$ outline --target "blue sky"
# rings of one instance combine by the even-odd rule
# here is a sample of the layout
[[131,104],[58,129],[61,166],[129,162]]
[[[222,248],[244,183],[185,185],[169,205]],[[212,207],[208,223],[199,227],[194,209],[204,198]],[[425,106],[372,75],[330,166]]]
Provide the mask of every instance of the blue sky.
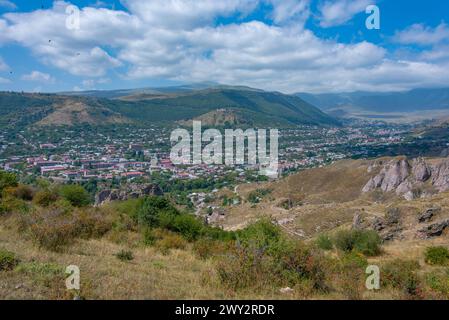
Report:
[[[185,83],[210,81],[226,84],[237,84],[290,93],[297,92],[398,91],[422,87],[449,87],[449,28],[448,23],[449,2],[440,0],[415,1],[395,0],[174,0],[55,1],[0,0],[0,90],[53,92],[60,91],[168,86]],[[377,5],[380,11],[380,30],[368,30],[364,24],[368,16],[364,11],[368,5]],[[65,9],[72,4],[80,9],[79,28],[67,28],[67,19],[71,18]]]

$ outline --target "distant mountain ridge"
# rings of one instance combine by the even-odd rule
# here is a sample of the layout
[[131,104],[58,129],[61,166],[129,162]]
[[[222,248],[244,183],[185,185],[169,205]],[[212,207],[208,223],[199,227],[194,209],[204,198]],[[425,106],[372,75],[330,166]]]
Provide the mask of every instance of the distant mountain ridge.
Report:
[[[188,121],[218,110],[230,110],[236,123],[242,123],[239,119],[245,119],[244,123],[254,126],[277,127],[294,126],[300,124],[327,126],[339,125],[338,121],[307,102],[296,96],[244,87],[217,86],[205,88],[198,86],[194,88],[183,86],[155,90],[151,89],[119,90],[104,92],[91,92],[56,94],[43,94],[0,92],[0,124],[21,127],[33,125],[53,126],[72,126],[80,124],[107,124],[128,123],[132,122],[142,124],[146,123]],[[226,114],[220,117],[226,119]]]
[[387,93],[370,92],[336,93],[320,94],[296,93],[297,96],[323,110],[334,110],[339,109],[346,111],[351,108],[366,111],[389,113],[398,112],[410,112],[430,110],[434,110],[449,109],[449,88],[441,88],[439,89],[416,89],[405,92],[385,92]]

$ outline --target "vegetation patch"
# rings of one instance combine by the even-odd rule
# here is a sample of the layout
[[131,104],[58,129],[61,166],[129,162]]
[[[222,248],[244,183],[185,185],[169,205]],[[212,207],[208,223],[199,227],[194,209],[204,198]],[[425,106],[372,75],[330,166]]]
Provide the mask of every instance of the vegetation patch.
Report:
[[0,249],[0,272],[3,271],[10,271],[14,269],[18,264],[20,262],[18,258],[16,257],[15,253],[2,249]]
[[432,265],[436,265],[443,266],[448,265],[449,261],[449,250],[445,247],[440,246],[436,247],[428,247],[425,253],[425,260],[427,264]]

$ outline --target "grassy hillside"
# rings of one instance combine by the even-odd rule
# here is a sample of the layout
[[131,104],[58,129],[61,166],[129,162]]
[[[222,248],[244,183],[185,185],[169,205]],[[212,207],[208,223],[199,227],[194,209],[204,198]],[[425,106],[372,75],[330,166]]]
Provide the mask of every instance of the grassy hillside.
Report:
[[109,101],[109,107],[114,110],[130,118],[139,119],[144,121],[185,120],[191,119],[202,115],[214,110],[226,108],[243,110],[249,116],[253,117],[255,123],[261,125],[274,124],[284,125],[305,124],[328,125],[338,125],[337,121],[306,102],[297,97],[275,93],[252,90],[226,89],[209,89],[185,94],[177,94],[163,98],[147,96],[148,97],[136,96],[137,101],[130,101],[130,96],[123,100]]
[[106,123],[121,123],[131,121],[143,123],[190,120],[213,111],[224,108],[238,111],[242,118],[246,119],[245,123],[257,126],[289,126],[299,124],[330,125],[338,125],[337,121],[306,102],[297,97],[245,88],[232,89],[228,88],[197,90],[183,92],[156,94],[140,93],[118,99],[112,99],[78,96],[8,93],[0,93],[0,123],[18,128],[34,124],[45,125],[68,125]]
[[[76,297],[89,299],[449,299],[448,274],[449,256],[447,235],[431,240],[408,239],[382,243],[378,234],[371,230],[351,230],[346,217],[365,208],[363,218],[372,215],[381,215],[386,208],[379,202],[369,204],[369,198],[355,202],[351,191],[347,202],[334,204],[303,204],[309,211],[298,212],[295,208],[283,210],[287,213],[298,215],[295,222],[313,236],[305,240],[283,223],[273,223],[278,217],[267,218],[272,212],[267,203],[282,200],[276,197],[281,187],[272,184],[273,192],[258,192],[265,197],[257,206],[258,215],[253,221],[235,231],[225,231],[205,225],[200,220],[176,207],[167,198],[151,197],[111,203],[100,207],[93,207],[81,199],[84,192],[79,187],[55,185],[21,185],[10,175],[0,172],[1,187],[0,214],[0,299],[72,299]],[[426,207],[425,201],[420,199],[410,204],[394,203],[400,209],[402,226],[408,226],[416,217],[417,212]],[[68,292],[65,287],[65,267],[76,264],[81,270],[81,290]],[[367,265],[377,265],[381,270],[381,289],[376,291],[365,290],[366,270]],[[446,195],[440,195],[432,201],[441,206],[441,214],[447,214],[449,203]],[[329,191],[335,187],[321,180],[317,184]],[[248,191],[241,189],[242,197]]]

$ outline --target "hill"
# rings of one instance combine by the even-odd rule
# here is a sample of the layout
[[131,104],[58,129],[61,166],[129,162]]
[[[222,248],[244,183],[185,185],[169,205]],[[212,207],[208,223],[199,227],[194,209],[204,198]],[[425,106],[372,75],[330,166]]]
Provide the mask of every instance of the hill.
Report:
[[310,124],[327,126],[340,124],[336,120],[299,98],[294,96],[242,87],[219,87],[212,89],[193,90],[186,88],[173,92],[141,91],[132,93],[125,91],[126,95],[116,93],[116,98],[102,98],[86,95],[80,95],[35,94],[23,93],[0,93],[0,123],[20,128],[32,125],[53,125],[102,124],[111,124],[133,122],[141,124],[159,122],[188,121],[214,111],[223,109],[232,110],[248,123],[255,126],[276,126],[280,127],[301,124]]
[[[395,118],[421,119],[427,119],[447,116],[449,113],[449,88],[442,88],[440,89],[419,89],[403,92],[388,92],[384,93],[374,92],[364,92],[319,94],[298,93],[297,95],[306,101],[331,114],[342,117],[353,116],[358,116],[367,118],[378,119],[386,118],[391,119]],[[430,109],[434,112],[429,113]]]

